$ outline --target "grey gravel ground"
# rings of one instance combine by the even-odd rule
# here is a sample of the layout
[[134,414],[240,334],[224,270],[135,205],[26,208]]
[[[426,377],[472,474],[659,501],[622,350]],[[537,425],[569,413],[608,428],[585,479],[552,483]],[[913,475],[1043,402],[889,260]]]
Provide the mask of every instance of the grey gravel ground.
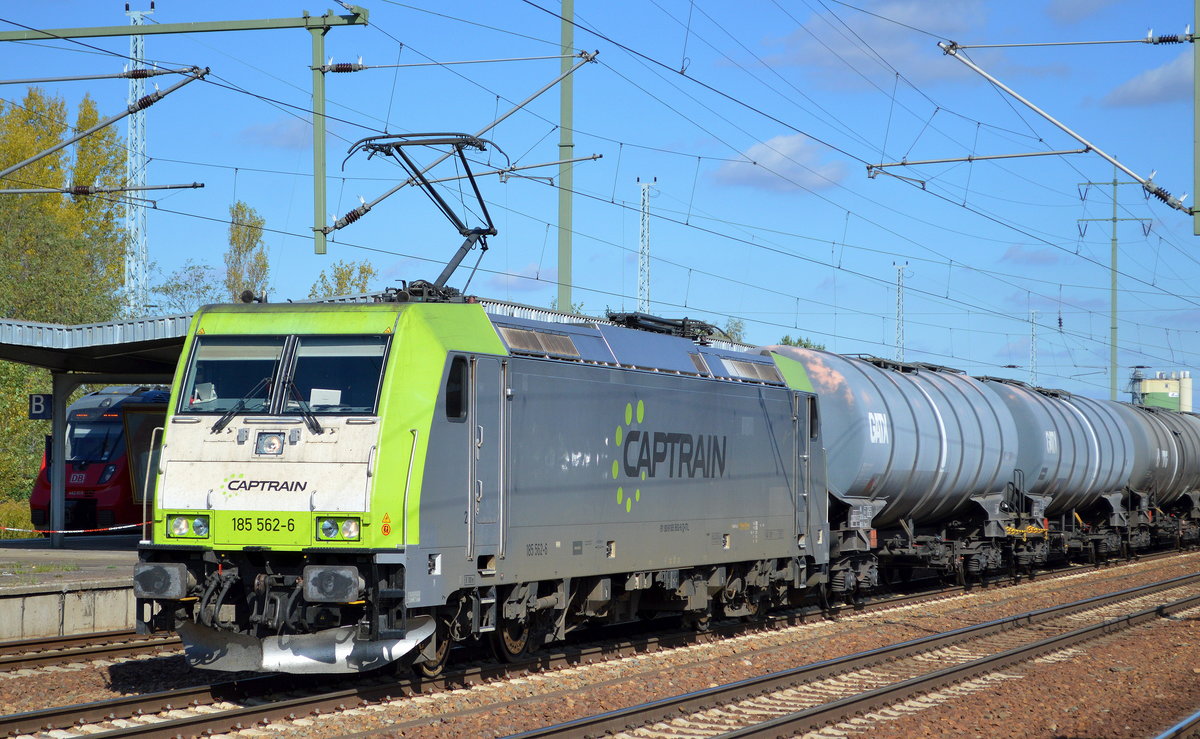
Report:
[[[404,699],[325,717],[278,723],[249,733],[294,737],[327,737],[360,734],[404,737],[499,736],[863,650],[1197,571],[1200,567],[1200,553],[1182,557],[975,592],[951,599],[819,622],[707,644],[549,672],[446,693]],[[1152,735],[1200,707],[1200,617],[1191,612],[1178,620],[1166,620],[1089,643],[1082,648],[1006,670],[1002,677],[956,691],[946,690],[921,703],[929,706],[892,720],[875,722],[866,731],[873,737],[1143,737]],[[210,679],[204,672],[190,670],[177,655],[0,677],[0,708],[7,713],[190,685]],[[471,708],[488,710],[465,718],[452,715]]]

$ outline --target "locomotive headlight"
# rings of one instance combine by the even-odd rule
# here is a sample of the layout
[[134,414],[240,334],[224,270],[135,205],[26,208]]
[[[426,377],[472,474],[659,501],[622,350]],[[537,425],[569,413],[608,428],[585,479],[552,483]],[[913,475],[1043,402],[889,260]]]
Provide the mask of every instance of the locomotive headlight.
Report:
[[196,517],[192,522],[192,531],[196,537],[207,537],[209,530],[209,526],[208,517]]
[[357,600],[365,586],[356,566],[310,565],[303,569],[303,597],[310,602],[348,602]]
[[260,432],[257,437],[255,447],[255,453],[262,455],[281,455],[284,448],[284,434],[281,432]]
[[337,537],[339,530],[339,526],[336,520],[326,518],[319,521],[318,526],[321,537],[325,539],[332,539]]
[[341,522],[340,530],[342,538],[347,539],[358,539],[360,531],[360,525],[358,519],[347,519]]
[[189,532],[189,523],[186,517],[180,516],[175,516],[170,521],[170,531],[172,536],[186,536]]
[[109,464],[105,467],[99,479],[99,484],[107,483],[113,476],[116,470],[116,465]]

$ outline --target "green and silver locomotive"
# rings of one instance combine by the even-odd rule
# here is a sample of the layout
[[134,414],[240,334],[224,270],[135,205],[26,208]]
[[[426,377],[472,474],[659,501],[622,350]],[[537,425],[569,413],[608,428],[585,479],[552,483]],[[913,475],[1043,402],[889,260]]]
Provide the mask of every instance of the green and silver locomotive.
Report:
[[208,669],[307,672],[363,672],[402,659],[429,675],[440,670],[453,643],[486,638],[507,659],[589,623],[619,621],[650,613],[676,612],[701,625],[713,614],[754,615],[828,579],[829,534],[816,399],[801,363],[766,351],[741,351],[688,336],[687,323],[653,325],[650,331],[503,304],[457,301],[419,302],[400,292],[378,302],[209,306],[197,312],[176,373],[158,466],[152,541],[143,542],[134,581],[142,630],[178,630],[191,664]]

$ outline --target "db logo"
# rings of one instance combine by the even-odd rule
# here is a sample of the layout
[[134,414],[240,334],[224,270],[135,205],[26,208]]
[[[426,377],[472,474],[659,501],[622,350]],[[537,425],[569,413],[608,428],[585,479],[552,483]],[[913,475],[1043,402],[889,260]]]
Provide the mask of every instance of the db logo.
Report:
[[85,474],[81,473],[72,473],[70,481],[72,483],[81,483],[85,482]]

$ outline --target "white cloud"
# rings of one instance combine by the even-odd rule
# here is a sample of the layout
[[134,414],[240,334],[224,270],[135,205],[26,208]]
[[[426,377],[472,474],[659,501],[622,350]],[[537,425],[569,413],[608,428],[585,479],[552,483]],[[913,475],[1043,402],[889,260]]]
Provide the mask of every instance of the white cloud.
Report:
[[1190,100],[1193,95],[1193,53],[1189,50],[1179,54],[1176,58],[1164,65],[1144,72],[1119,85],[1102,98],[1100,104],[1106,107],[1123,107],[1149,105],[1180,100]]
[[[834,17],[833,13],[814,14],[798,29],[779,41],[786,49],[767,59],[769,64],[801,67],[819,72],[818,81],[832,88],[868,85],[866,77],[890,91],[895,70],[916,83],[950,79],[968,79],[972,73],[963,65],[947,58],[927,34],[912,30],[918,29],[939,35],[944,40],[960,40],[978,35],[986,26],[987,6],[982,0],[887,0],[868,6],[872,16],[841,8]],[[985,61],[989,55],[983,52],[973,55],[977,61]]]
[[312,147],[312,125],[307,121],[290,116],[269,123],[249,126],[242,129],[238,135],[244,142],[268,148],[275,148],[293,150],[306,150]]
[[1046,14],[1054,21],[1065,24],[1078,22],[1106,8],[1117,4],[1118,0],[1050,0],[1046,8]]
[[554,284],[556,277],[554,270],[543,270],[537,263],[530,263],[512,273],[490,275],[485,282],[487,289],[494,291],[523,292],[532,292],[542,289],[548,284]]
[[724,163],[713,175],[718,182],[777,191],[792,191],[798,189],[817,189],[829,187],[843,180],[847,173],[846,165],[840,161],[819,161],[825,152],[803,134],[775,137],[764,143],[757,143],[742,153],[747,161]]
[[1030,249],[1017,245],[1011,245],[1001,258],[1001,261],[1033,266],[1042,266],[1055,264],[1059,261],[1057,253],[1050,249]]

